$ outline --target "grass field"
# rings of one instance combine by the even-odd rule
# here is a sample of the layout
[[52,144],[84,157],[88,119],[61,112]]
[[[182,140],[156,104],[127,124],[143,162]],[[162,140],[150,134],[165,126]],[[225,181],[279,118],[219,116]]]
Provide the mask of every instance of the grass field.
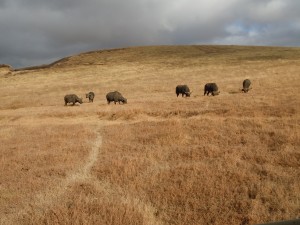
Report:
[[[0,110],[0,224],[131,224],[160,225],[181,224],[217,225],[252,224],[300,218],[300,48],[229,46],[152,46],[89,52],[65,58],[52,64],[12,71],[7,67],[0,68],[1,101]],[[107,104],[105,97],[107,92],[119,90],[128,100],[128,104]],[[64,107],[64,95],[73,93],[82,97],[84,104]],[[203,86],[209,82],[217,82],[220,92],[218,96],[203,96]],[[177,84],[187,84],[193,92],[190,98],[176,97],[175,88]],[[241,92],[242,83],[245,78],[252,80],[252,89],[246,94]],[[94,103],[89,103],[84,94],[90,91],[96,92]]]

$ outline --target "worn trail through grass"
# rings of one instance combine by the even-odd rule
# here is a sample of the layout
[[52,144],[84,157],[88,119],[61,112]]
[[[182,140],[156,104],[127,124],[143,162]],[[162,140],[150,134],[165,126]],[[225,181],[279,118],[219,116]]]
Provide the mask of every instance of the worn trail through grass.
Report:
[[[164,223],[155,216],[157,211],[154,206],[150,203],[145,202],[137,197],[131,195],[124,190],[120,187],[105,180],[100,180],[92,175],[91,171],[101,153],[101,148],[103,140],[101,134],[103,127],[116,124],[115,120],[114,121],[99,122],[95,128],[96,138],[95,138],[90,152],[84,165],[77,169],[73,172],[66,176],[66,178],[55,187],[50,187],[42,192],[37,194],[26,209],[30,208],[34,208],[35,211],[42,214],[46,212],[52,208],[56,204],[62,200],[66,193],[73,185],[78,184],[87,184],[92,186],[97,190],[104,190],[107,195],[106,197],[117,196],[121,204],[132,206],[141,214],[143,218],[144,224],[153,225],[159,225]],[[11,218],[6,218],[6,221],[11,221],[13,225],[16,222],[21,218],[28,213],[26,210],[20,210],[17,217]]]

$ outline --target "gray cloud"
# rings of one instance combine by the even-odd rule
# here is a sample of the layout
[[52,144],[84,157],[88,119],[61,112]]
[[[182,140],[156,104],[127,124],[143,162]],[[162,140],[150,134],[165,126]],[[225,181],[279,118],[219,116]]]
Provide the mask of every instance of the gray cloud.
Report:
[[0,0],[0,64],[4,63],[17,67],[36,65],[48,63],[71,54],[92,50],[139,45],[186,44],[232,44],[257,45],[300,46],[300,1],[290,0],[229,0],[225,1],[213,0],[125,0],[41,0]]

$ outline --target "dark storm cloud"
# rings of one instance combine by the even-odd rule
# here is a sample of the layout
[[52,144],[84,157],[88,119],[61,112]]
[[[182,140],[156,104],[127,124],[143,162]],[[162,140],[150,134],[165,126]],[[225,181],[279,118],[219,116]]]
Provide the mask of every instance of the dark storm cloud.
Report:
[[300,1],[290,0],[229,0],[225,1],[211,0],[84,0],[0,0],[0,63],[10,64],[16,67],[35,65],[48,63],[71,54],[75,54],[83,51],[139,45],[184,44],[232,44],[255,45],[275,45],[300,46]]

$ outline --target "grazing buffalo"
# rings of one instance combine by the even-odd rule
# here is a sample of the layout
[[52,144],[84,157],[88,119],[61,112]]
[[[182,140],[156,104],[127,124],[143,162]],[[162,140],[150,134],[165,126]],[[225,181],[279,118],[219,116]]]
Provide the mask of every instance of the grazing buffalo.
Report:
[[127,103],[127,99],[123,97],[121,93],[117,91],[113,91],[115,92],[109,92],[106,96],[106,98],[109,105],[113,100],[116,105],[116,102],[119,102],[119,105],[121,101],[124,105],[125,104]]
[[94,92],[88,92],[90,93],[86,94],[86,98],[89,98],[89,102],[93,102],[95,96]]
[[191,93],[189,87],[186,85],[177,85],[176,88],[176,94],[178,98],[179,94],[183,94],[182,95],[183,98],[185,94],[186,97],[190,97]]
[[205,83],[204,90],[204,95],[207,95],[205,94],[209,95],[210,92],[213,96],[214,96],[219,94],[220,92],[219,90],[218,92],[218,87],[216,83],[207,83],[206,85]]
[[243,82],[243,87],[242,91],[245,93],[247,93],[251,88],[250,89],[251,81],[249,79],[245,79]]
[[74,103],[71,105],[75,105],[76,102],[77,104],[77,102],[81,104],[83,103],[81,97],[80,99],[77,95],[73,94],[69,94],[64,97],[65,105],[65,106],[69,103]]

